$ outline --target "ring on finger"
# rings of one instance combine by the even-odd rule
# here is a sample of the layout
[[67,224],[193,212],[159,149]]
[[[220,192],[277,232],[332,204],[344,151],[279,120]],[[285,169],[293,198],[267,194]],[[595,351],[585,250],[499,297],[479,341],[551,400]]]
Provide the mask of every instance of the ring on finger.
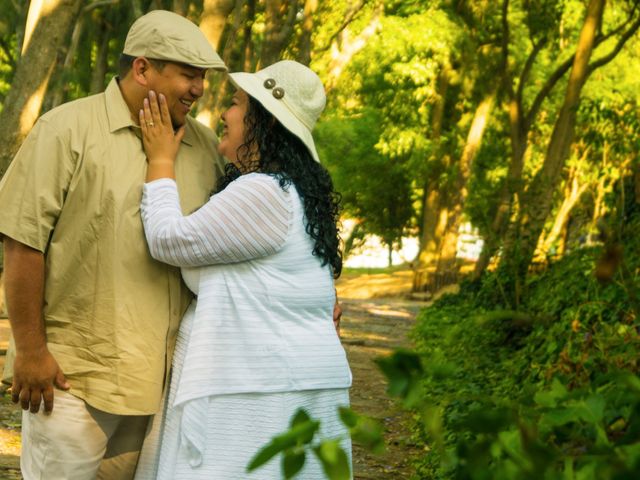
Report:
[[148,123],[147,121],[147,126],[152,127],[155,125],[153,121],[149,121]]

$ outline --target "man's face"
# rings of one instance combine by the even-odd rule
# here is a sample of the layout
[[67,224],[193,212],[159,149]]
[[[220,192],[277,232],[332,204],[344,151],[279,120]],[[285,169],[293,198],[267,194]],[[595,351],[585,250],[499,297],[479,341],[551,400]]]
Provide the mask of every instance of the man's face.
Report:
[[167,62],[161,72],[152,66],[148,71],[150,74],[148,78],[148,87],[157,93],[161,93],[165,95],[174,128],[184,124],[193,104],[203,95],[203,81],[207,70],[182,64]]

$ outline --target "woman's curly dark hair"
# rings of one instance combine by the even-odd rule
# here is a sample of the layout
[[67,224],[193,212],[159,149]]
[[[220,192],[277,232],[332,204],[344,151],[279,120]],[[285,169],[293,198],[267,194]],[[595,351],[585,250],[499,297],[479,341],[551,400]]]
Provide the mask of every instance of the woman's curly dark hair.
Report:
[[342,268],[342,255],[338,230],[340,194],[335,191],[328,171],[314,159],[305,144],[288,130],[256,100],[249,96],[248,109],[244,118],[245,134],[244,142],[238,149],[238,157],[241,163],[240,169],[231,163],[227,164],[224,175],[219,182],[218,191],[222,190],[230,183],[241,175],[252,172],[268,173],[278,179],[283,190],[293,183],[302,200],[306,221],[306,231],[315,242],[312,253],[322,259],[323,265],[330,264],[335,278],[340,276]]

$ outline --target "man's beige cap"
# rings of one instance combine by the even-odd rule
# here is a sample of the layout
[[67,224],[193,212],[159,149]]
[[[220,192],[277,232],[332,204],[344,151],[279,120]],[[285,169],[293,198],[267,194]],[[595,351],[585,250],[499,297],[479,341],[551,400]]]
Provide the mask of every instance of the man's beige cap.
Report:
[[142,56],[152,59],[171,61],[185,64],[200,68],[210,68],[225,72],[227,68],[222,60],[212,47],[203,33],[196,25],[187,19],[170,11],[160,10],[154,10],[142,16],[135,21],[128,32],[123,51],[124,54],[136,57]]

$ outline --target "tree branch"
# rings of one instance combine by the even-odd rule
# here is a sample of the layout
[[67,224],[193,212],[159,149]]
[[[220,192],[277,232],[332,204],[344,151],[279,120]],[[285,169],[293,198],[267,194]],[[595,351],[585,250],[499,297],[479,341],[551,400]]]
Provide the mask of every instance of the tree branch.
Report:
[[501,46],[502,52],[501,65],[503,86],[507,91],[510,97],[514,97],[513,87],[509,70],[508,62],[509,54],[509,50],[510,32],[508,20],[509,0],[503,0],[502,7],[502,39]]
[[631,25],[628,30],[624,32],[613,49],[606,55],[596,60],[589,65],[588,70],[588,76],[595,70],[605,65],[615,58],[624,46],[629,39],[635,34],[640,26],[640,15]]
[[[548,79],[536,96],[529,111],[525,116],[525,124],[528,128],[532,123],[543,103],[558,82],[571,67],[576,53],[574,53],[558,67]],[[631,36],[637,31],[640,26],[640,17],[633,22],[631,26],[622,36],[612,51],[607,55],[593,62],[589,67],[588,76],[596,69],[611,61],[620,51]],[[627,20],[607,34],[600,36],[595,40],[594,49],[617,33],[623,30],[625,26],[631,22],[633,17],[640,7],[640,1],[636,1]]]
[[516,98],[518,105],[522,106],[522,99],[523,95],[524,87],[528,79],[533,66],[538,55],[547,41],[544,36],[538,43],[534,43],[533,48],[526,61],[520,76],[517,89]]
[[603,43],[610,38],[624,31],[624,30],[628,24],[632,23],[633,18],[640,7],[640,0],[636,0],[630,13],[627,19],[617,27],[613,29],[608,33],[603,35],[599,35],[597,39],[597,45]]
[[298,1],[294,0],[290,5],[287,13],[287,17],[285,22],[284,27],[275,37],[277,42],[284,43],[288,39],[292,32],[294,27],[295,19],[298,7]]
[[334,32],[328,40],[326,46],[319,48],[314,51],[314,54],[318,54],[326,51],[330,49],[332,44],[337,37],[355,20],[357,16],[362,10],[371,0],[360,0],[360,2],[351,8],[347,13],[343,22],[339,28]]
[[553,89],[557,83],[571,67],[574,61],[575,53],[574,53],[558,67],[548,79],[547,81],[537,94],[528,112],[525,116],[525,124],[527,128],[531,125],[541,106],[544,101]]

